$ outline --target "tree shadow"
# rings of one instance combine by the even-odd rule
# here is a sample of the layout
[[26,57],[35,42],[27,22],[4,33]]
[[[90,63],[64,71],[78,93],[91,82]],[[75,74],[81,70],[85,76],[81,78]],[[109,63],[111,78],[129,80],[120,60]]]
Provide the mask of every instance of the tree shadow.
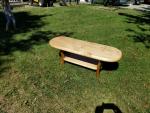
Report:
[[[119,15],[127,17],[127,21],[125,22],[129,23],[133,23],[136,24],[137,28],[138,29],[127,29],[125,30],[131,33],[131,34],[127,36],[133,38],[134,43],[135,42],[138,42],[143,43],[145,47],[149,49],[150,47],[150,32],[149,34],[150,28],[150,11],[139,11],[143,14],[139,15],[134,15],[126,13],[119,13]],[[148,9],[150,10],[149,6],[148,8],[145,9],[149,10]],[[148,27],[145,27],[146,26]]]
[[95,110],[95,113],[104,113],[104,110],[113,110],[114,113],[122,113],[122,112],[117,105],[116,105],[112,103],[102,103],[102,105],[101,106],[97,106]]
[[146,11],[139,11],[143,13],[142,15],[134,15],[126,13],[118,13],[119,15],[127,17],[127,21],[125,22],[130,23],[134,23],[139,25],[140,23],[140,25],[149,24],[150,23],[149,18],[150,20],[150,12]]
[[52,16],[52,14],[48,15],[33,15],[28,12],[18,12],[14,13],[14,14],[16,21],[17,31],[13,33],[8,32],[6,33],[5,30],[5,21],[6,23],[5,18],[3,12],[0,12],[0,16],[3,18],[0,18],[0,32],[1,32],[0,36],[2,36],[6,34],[9,35],[8,34],[10,35],[8,36],[16,34],[17,32],[17,34],[22,32],[24,33],[29,31],[35,29],[39,28],[45,25],[45,24],[41,19],[44,17],[48,16]]
[[[30,13],[26,12],[20,12],[14,13],[16,19],[17,25],[16,23],[17,27],[17,30],[13,31],[5,32],[5,20],[4,16],[2,12],[0,12],[0,16],[4,17],[0,20],[0,55],[6,55],[10,54],[15,51],[18,50],[26,50],[30,48],[31,48],[32,45],[30,44],[37,44],[35,43],[33,43],[33,40],[37,40],[38,43],[39,39],[38,41],[39,37],[36,38],[38,39],[33,38],[32,36],[30,37],[26,40],[25,39],[23,40],[20,39],[18,42],[15,37],[12,37],[17,34],[30,32],[30,31],[35,29],[40,28],[46,24],[41,20],[44,17],[49,16],[53,16],[51,15],[31,15]],[[34,35],[38,33],[38,32],[34,34],[32,35]],[[27,42],[29,43],[27,46]],[[39,34],[41,34],[40,32]],[[30,42],[31,40],[32,42]],[[23,48],[24,47],[26,48]]]
[[5,111],[0,108],[0,113],[9,113]]
[[150,47],[150,33],[144,33],[149,31],[149,30],[144,28],[140,26],[138,26],[138,27],[140,31],[133,30],[131,29],[127,29],[127,31],[129,31],[133,33],[134,34],[128,35],[128,37],[132,37],[135,43],[136,42],[142,43],[146,46],[145,47],[149,49]]
[[72,35],[71,31],[70,33],[66,32],[60,32],[44,31],[36,31],[35,33],[31,35],[28,39],[24,39],[17,41],[13,41],[13,39],[11,40],[5,40],[5,42],[2,46],[2,43],[0,46],[2,49],[0,51],[1,55],[9,55],[15,51],[20,51],[24,52],[29,50],[33,48],[32,47],[35,45],[38,45],[46,43],[48,43],[49,40],[54,37],[57,36],[63,35],[68,36]]
[[[10,67],[7,67],[3,68],[3,65],[9,62],[10,61],[3,60],[2,57],[5,56],[13,56],[13,53],[16,51],[26,52],[31,49],[32,49],[33,46],[42,44],[47,43],[52,38],[56,36],[62,35],[69,36],[73,34],[72,32],[55,32],[48,30],[50,31],[41,31],[40,28],[46,24],[46,23],[42,21],[42,17],[43,18],[47,16],[53,16],[51,15],[33,15],[27,12],[16,12],[18,13],[14,13],[16,19],[17,25],[17,30],[15,31],[9,32],[5,32],[5,20],[4,18],[0,18],[0,73],[1,73],[6,69]],[[27,37],[22,39],[21,38],[17,40],[15,36],[15,35],[22,34],[23,34],[26,33]],[[3,13],[1,11],[0,13],[0,17],[3,17]],[[30,32],[33,31],[33,30],[35,31],[31,34]],[[29,31],[30,34],[28,34]]]

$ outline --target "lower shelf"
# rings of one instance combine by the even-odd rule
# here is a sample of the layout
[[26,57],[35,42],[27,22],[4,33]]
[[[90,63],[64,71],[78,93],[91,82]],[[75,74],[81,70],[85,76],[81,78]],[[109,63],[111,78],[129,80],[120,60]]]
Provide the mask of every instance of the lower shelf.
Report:
[[73,58],[66,56],[64,58],[65,61],[73,63],[81,66],[89,68],[95,70],[97,70],[97,65],[87,62]]

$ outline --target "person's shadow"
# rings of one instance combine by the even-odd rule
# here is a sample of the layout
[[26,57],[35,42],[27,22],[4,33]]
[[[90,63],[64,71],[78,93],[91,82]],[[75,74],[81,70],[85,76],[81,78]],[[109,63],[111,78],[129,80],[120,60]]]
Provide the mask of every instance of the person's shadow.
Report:
[[95,110],[95,113],[104,113],[104,110],[111,110],[115,113],[122,113],[122,111],[118,108],[119,107],[112,103],[102,103],[102,105],[101,106],[97,106]]

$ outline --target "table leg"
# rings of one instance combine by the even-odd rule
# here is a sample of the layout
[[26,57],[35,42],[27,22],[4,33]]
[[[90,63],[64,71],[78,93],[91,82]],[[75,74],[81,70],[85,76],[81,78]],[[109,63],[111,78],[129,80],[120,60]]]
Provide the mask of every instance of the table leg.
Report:
[[96,77],[98,78],[100,74],[101,64],[101,63],[102,62],[98,61],[96,73]]
[[63,64],[64,64],[64,60],[65,54],[64,56],[64,51],[61,50],[60,53],[60,63]]

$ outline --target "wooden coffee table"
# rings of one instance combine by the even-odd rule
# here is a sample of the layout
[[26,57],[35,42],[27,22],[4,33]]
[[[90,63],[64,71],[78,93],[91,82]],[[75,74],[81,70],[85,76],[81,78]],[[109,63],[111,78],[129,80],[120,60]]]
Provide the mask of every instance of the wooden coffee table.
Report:
[[96,70],[96,77],[98,77],[100,72],[101,66],[101,61],[108,62],[116,62],[120,60],[122,56],[122,52],[116,48],[109,46],[85,41],[72,38],[63,36],[59,36],[50,40],[49,43],[51,46],[60,50],[60,58],[61,64],[64,64],[64,61],[70,62],[81,66],[95,70]]

